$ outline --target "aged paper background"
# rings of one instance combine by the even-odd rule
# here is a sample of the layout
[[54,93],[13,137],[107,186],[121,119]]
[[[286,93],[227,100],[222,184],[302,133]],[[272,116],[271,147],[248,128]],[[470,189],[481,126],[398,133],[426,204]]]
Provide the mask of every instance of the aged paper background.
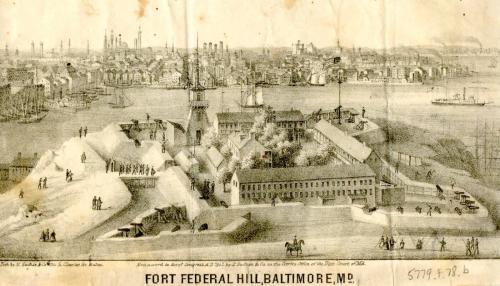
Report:
[[[0,45],[11,58],[19,50],[19,58],[3,61],[2,72],[15,65],[24,58],[30,59],[42,49],[46,55],[41,57],[55,59],[51,64],[71,62],[70,46],[75,56],[86,53],[99,65],[106,61],[101,55],[104,37],[113,32],[117,41],[126,43],[122,50],[135,49],[139,26],[142,49],[191,50],[202,43],[223,41],[231,54],[249,50],[259,54],[261,50],[273,49],[273,53],[282,52],[298,40],[312,44],[320,49],[342,47],[346,50],[374,50],[381,54],[390,54],[402,46],[410,57],[456,46],[468,47],[464,53],[474,53],[486,63],[498,57],[500,18],[496,15],[500,8],[500,1],[380,0],[353,1],[331,0],[216,1],[144,0],[108,1],[86,0],[54,1],[0,0]],[[500,255],[498,235],[498,185],[493,178],[484,184],[492,191],[478,200],[489,210],[488,219],[470,223],[480,225],[462,233],[459,225],[455,231],[443,234],[452,236],[447,245],[456,252],[442,256],[438,250],[442,232],[436,232],[431,253],[396,256],[372,254],[348,235],[342,236],[342,227],[337,232],[340,236],[324,245],[318,242],[307,256],[307,238],[304,257],[276,256],[266,248],[251,248],[239,249],[219,247],[202,251],[162,252],[152,247],[127,256],[124,252],[90,255],[78,253],[80,245],[59,249],[41,244],[20,245],[15,240],[33,234],[28,229],[7,237],[8,230],[15,232],[25,226],[10,226],[10,214],[2,217],[0,234],[6,237],[1,249],[0,285],[147,285],[146,274],[177,274],[176,280],[163,284],[181,284],[180,274],[199,273],[221,274],[256,273],[263,274],[290,273],[333,273],[337,284],[337,273],[353,274],[352,279],[345,283],[355,285],[500,285],[498,259]],[[387,84],[376,92],[367,91],[363,93],[380,101],[378,110],[370,109],[373,103],[355,99],[354,91],[350,97],[358,109],[364,108],[382,117],[457,137],[460,130],[485,125],[483,137],[476,136],[476,143],[484,137],[484,155],[488,146],[498,147],[498,142],[486,141],[499,116],[498,109],[490,106],[485,109],[451,109],[429,112],[412,110],[406,118],[404,109],[414,104],[423,109],[416,93],[399,100],[394,97],[396,87]],[[15,123],[0,125],[0,163],[10,161],[17,152],[32,153],[33,148],[41,155],[49,149],[56,150],[70,137],[64,128],[73,128],[75,138],[80,123],[65,118],[69,123],[60,122],[39,132],[32,125],[24,130]],[[315,110],[319,108],[334,109],[336,105],[322,106],[322,95],[317,96],[273,99],[272,94],[265,98],[278,107]],[[99,108],[85,116],[74,115],[81,122],[101,121],[92,132],[97,132],[111,122],[129,120],[126,109],[121,117]],[[472,260],[462,254],[466,236],[480,236],[486,253]],[[166,111],[145,99],[142,106],[150,104],[153,116],[172,118],[168,113],[180,106],[173,96],[164,103],[172,109]],[[495,92],[499,82],[498,71],[485,69],[491,86],[486,98],[500,102]],[[68,207],[67,217],[87,219],[87,211]],[[37,182],[25,180],[14,190],[36,188]],[[69,228],[57,230],[60,239],[74,235]],[[209,107],[211,113],[219,112],[232,103],[227,103]],[[338,89],[334,80],[328,87],[335,99]],[[133,116],[144,116],[145,111],[130,111]],[[497,170],[491,160],[484,169]],[[302,233],[290,233],[287,241],[291,240]],[[214,93],[210,104],[222,99]],[[189,262],[190,257],[207,261]],[[285,252],[280,239],[279,253]],[[114,138],[103,138],[103,145]],[[103,181],[113,189],[112,181]],[[360,242],[375,245],[378,241]],[[496,157],[496,153],[489,153],[488,158]],[[55,119],[49,115],[43,122]],[[468,137],[474,143],[473,131]],[[411,239],[417,240],[418,235],[412,234]],[[185,116],[176,114],[174,120]],[[364,236],[361,230],[356,239]],[[88,240],[96,238],[88,233]],[[477,66],[467,63],[472,70]],[[120,200],[127,195],[120,193]],[[327,284],[316,281],[311,284]],[[99,187],[99,183],[88,188]],[[321,229],[321,225],[310,227]]]

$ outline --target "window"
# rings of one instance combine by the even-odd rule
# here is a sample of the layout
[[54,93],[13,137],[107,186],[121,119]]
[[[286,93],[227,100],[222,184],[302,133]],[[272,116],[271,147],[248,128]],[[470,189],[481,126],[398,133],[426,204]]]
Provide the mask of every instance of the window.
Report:
[[308,187],[308,183],[306,181],[305,186],[307,189]]
[[242,187],[242,191],[245,191],[245,185],[240,186]]
[[241,198],[244,199],[245,197],[245,195],[243,194],[241,194]]
[[255,185],[253,183],[252,188],[252,190],[255,191]]
[[299,194],[301,199],[302,197],[303,199],[303,192],[301,192]]
[[348,194],[351,195],[351,190],[348,190]]
[[356,186],[356,180],[354,180],[353,183],[354,186]]
[[279,184],[279,188],[282,189],[282,184]]
[[340,181],[337,181],[337,187],[341,186],[340,185]]
[[345,190],[342,190],[342,195],[345,196]]
[[275,184],[273,184],[273,188],[276,190],[277,185]]
[[285,182],[284,187],[286,190],[287,188],[287,184]]
[[261,188],[260,183],[258,186],[257,184],[257,188],[260,192]]
[[370,186],[372,184],[372,180],[370,178],[369,183]]
[[264,193],[263,196],[263,198],[266,198],[266,193]]
[[363,180],[360,180],[360,185],[363,185]]
[[370,188],[370,195],[372,195],[372,190]]
[[263,190],[266,190],[266,184],[263,185]]
[[319,187],[319,183],[317,181],[316,183],[316,187]]
[[308,196],[308,192],[305,192],[305,196],[307,199]]
[[295,183],[295,188],[297,188],[298,184],[299,183]]
[[268,189],[271,189],[271,184],[268,184]]
[[324,182],[323,183],[322,181],[321,186],[324,187]]
[[357,190],[354,190],[354,195],[357,195]]
[[300,188],[303,188],[303,183],[300,183]]
[[348,181],[348,186],[352,185],[351,184],[351,181],[349,179]]
[[342,186],[345,186],[345,181],[342,181]]
[[329,182],[327,180],[327,187],[329,187]]

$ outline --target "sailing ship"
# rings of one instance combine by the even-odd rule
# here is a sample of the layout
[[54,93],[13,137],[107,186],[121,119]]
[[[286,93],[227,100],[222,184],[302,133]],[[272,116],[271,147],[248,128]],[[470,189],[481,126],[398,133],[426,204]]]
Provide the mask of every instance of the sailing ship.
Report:
[[456,94],[451,98],[445,97],[432,100],[431,103],[437,105],[451,105],[472,106],[483,106],[487,104],[487,102],[479,100],[476,96],[472,95],[467,98],[466,93],[466,89],[464,86],[463,90],[463,94],[458,93]]
[[115,87],[114,92],[113,101],[111,102],[109,102],[110,107],[113,108],[125,108],[131,106],[132,104],[131,100],[124,94],[124,86],[121,86],[119,87],[120,91],[119,93],[116,93],[116,89]]
[[256,109],[261,108],[264,106],[263,95],[263,90],[262,86],[254,84],[251,84],[247,83],[246,88],[246,90],[241,90],[241,108]]
[[30,86],[24,88],[20,94],[19,109],[19,116],[17,122],[21,124],[35,123],[39,122],[46,117],[47,113],[44,109],[44,94],[39,91],[40,86]]
[[498,63],[496,59],[497,58],[493,58],[488,66],[490,68],[495,68],[497,67],[497,63]]
[[326,77],[324,72],[317,73],[315,72],[311,74],[308,81],[309,85],[314,86],[325,86],[326,82]]

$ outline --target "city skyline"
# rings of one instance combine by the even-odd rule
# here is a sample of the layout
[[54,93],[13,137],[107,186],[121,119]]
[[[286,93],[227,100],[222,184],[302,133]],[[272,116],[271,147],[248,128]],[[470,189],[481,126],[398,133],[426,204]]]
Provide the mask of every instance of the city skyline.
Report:
[[[353,3],[344,1],[276,1],[269,3],[262,1],[256,5],[253,1],[234,2],[228,1],[209,2],[205,1],[161,1],[157,0],[145,1],[102,2],[90,0],[76,1],[34,3],[23,0],[15,2],[0,2],[1,10],[0,45],[7,44],[11,50],[29,51],[32,40],[36,43],[44,42],[44,47],[47,52],[53,49],[59,52],[61,40],[65,49],[69,38],[72,42],[71,48],[86,49],[88,40],[91,51],[102,49],[105,30],[108,34],[113,30],[116,35],[120,34],[129,47],[133,47],[136,34],[139,27],[143,30],[142,47],[162,47],[166,44],[181,48],[195,48],[197,32],[200,37],[200,42],[223,41],[231,48],[260,47],[289,47],[294,41],[311,42],[320,48],[335,46],[338,39],[344,47],[360,47],[380,49],[401,46],[432,45],[463,45],[491,47],[500,47],[500,37],[491,36],[493,31],[500,26],[500,20],[495,18],[494,12],[500,4],[492,1],[475,2],[470,0],[454,2],[436,0],[423,2],[407,1],[365,1]],[[66,25],[55,24],[52,18],[70,18]],[[219,11],[231,11],[226,14]]]

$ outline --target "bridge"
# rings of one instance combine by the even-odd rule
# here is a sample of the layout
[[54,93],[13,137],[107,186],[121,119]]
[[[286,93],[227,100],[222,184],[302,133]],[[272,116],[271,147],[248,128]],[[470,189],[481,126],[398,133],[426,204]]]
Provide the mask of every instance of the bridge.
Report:
[[120,176],[120,178],[129,189],[132,188],[155,188],[156,186],[156,181],[157,181],[159,177],[157,176],[152,176],[130,175],[123,175],[125,176]]

